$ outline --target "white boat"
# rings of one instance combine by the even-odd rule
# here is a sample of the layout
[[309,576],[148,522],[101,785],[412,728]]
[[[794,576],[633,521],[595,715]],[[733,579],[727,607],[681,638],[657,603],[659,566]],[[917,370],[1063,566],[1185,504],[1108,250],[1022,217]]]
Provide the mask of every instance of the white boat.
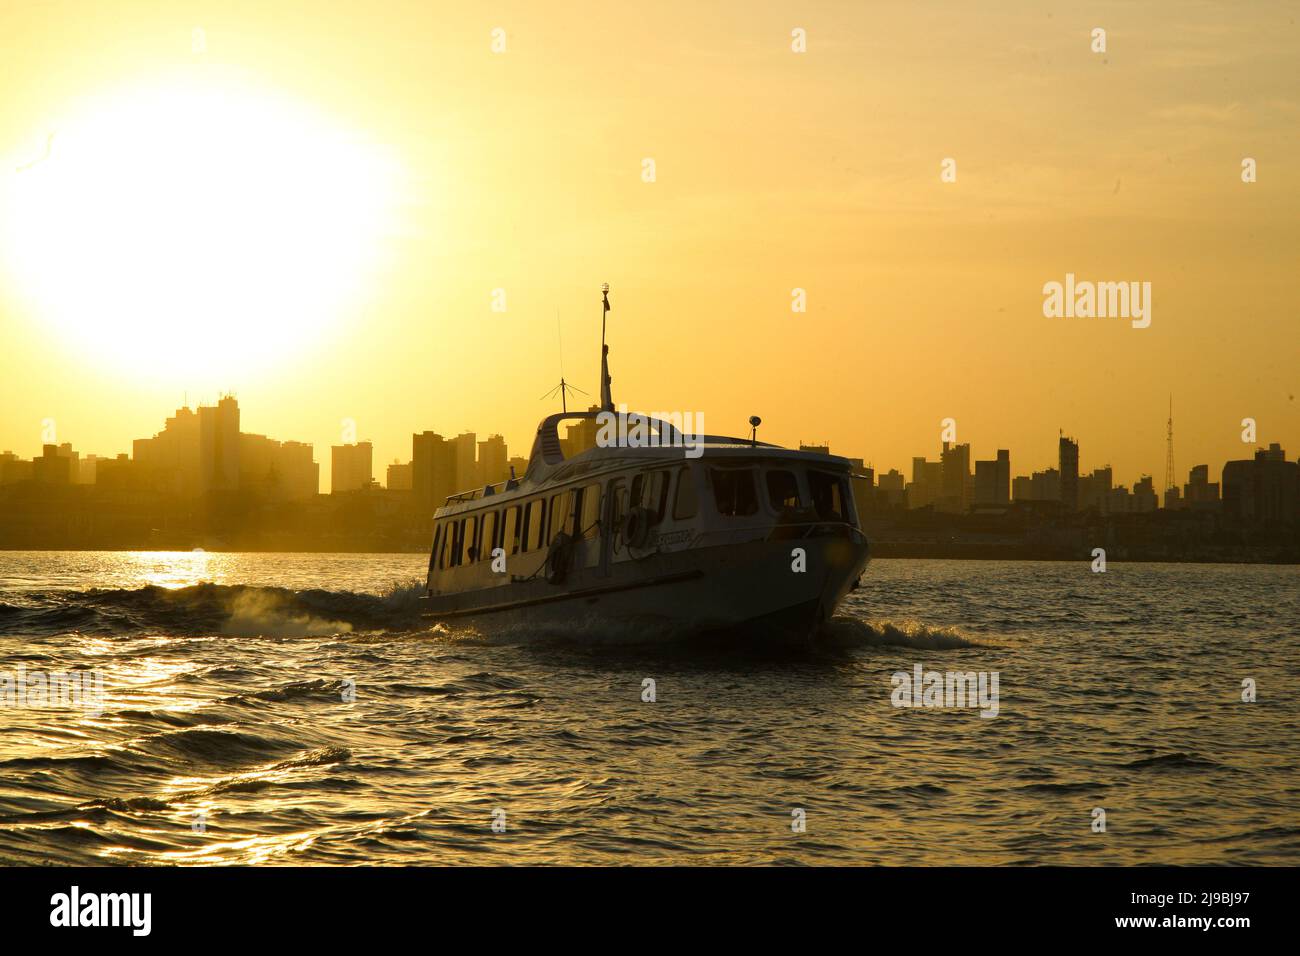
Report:
[[602,342],[602,395],[599,409],[553,414],[540,422],[524,476],[452,496],[436,512],[424,601],[426,618],[469,625],[485,632],[515,629],[638,640],[676,639],[718,634],[758,639],[811,637],[856,583],[868,560],[868,543],[858,524],[848,460],[831,455],[792,450],[744,438],[686,435],[671,422],[641,415],[648,444],[625,440],[601,442],[566,459],[557,429],[566,421],[610,424],[617,413],[611,396],[607,349]]

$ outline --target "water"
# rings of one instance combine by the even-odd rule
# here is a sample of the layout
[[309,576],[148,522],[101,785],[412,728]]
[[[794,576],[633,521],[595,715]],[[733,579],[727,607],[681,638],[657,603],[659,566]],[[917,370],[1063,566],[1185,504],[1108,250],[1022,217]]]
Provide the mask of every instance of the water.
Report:
[[[0,862],[110,864],[490,864],[521,863],[1086,864],[1300,863],[1298,572],[1294,567],[1116,564],[1097,575],[1086,564],[877,560],[822,642],[808,651],[754,652],[628,646],[634,634],[610,632],[610,641],[575,643],[514,633],[506,640],[421,624],[415,599],[422,555],[316,555],[0,552],[0,671],[103,670],[104,711],[0,707]],[[987,720],[971,709],[899,709],[891,705],[891,675],[920,663],[928,669],[999,672],[999,715]],[[1240,701],[1244,678],[1257,682],[1258,702]],[[1096,807],[1106,810],[1106,833],[1091,831]],[[655,680],[656,702],[642,702],[643,679]],[[792,832],[793,810],[805,811],[806,833]],[[504,811],[505,833],[492,832],[496,810]]]

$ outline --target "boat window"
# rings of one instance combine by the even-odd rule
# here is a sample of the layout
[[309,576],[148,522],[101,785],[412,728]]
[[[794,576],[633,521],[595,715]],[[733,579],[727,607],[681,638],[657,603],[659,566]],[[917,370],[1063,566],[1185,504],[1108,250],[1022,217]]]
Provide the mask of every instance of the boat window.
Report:
[[450,525],[444,522],[439,525],[438,533],[439,537],[437,565],[440,569],[444,569],[448,567],[450,548],[450,543],[452,535]]
[[651,524],[656,524],[661,521],[666,511],[670,472],[666,470],[657,470],[645,474],[641,487],[640,504],[652,513]]
[[775,470],[766,472],[766,482],[769,501],[773,509],[779,512],[786,509],[797,509],[800,505],[799,491],[796,477],[792,472],[783,470]]
[[626,503],[627,490],[623,479],[615,479],[609,482],[609,494],[611,501],[611,518],[610,533],[616,533],[621,526],[627,510]]
[[478,524],[478,519],[472,516],[462,520],[462,540],[458,552],[457,564],[466,564],[471,563],[477,559],[477,551],[476,532]]
[[499,514],[495,512],[490,512],[482,517],[482,534],[479,555],[480,560],[490,560],[493,549],[497,546],[497,534],[499,522]]
[[520,508],[517,504],[506,509],[501,545],[508,555],[513,555],[518,553],[520,549]]
[[810,490],[814,507],[819,517],[828,520],[847,521],[846,497],[842,480],[838,475],[817,471],[809,471],[808,476]]
[[718,512],[725,516],[735,516],[750,515],[757,512],[758,506],[753,469],[733,469],[711,468],[709,473]]
[[435,535],[431,549],[430,568],[436,567],[436,562],[440,552],[443,529],[442,525],[435,526]]
[[689,519],[695,517],[698,509],[697,495],[690,467],[683,467],[678,470],[677,485],[673,509],[673,519]]
[[477,560],[479,554],[477,533],[481,525],[481,520],[477,517],[466,518],[465,546],[462,563],[469,563]]
[[459,521],[453,521],[449,527],[451,542],[447,563],[448,567],[454,567],[459,564],[462,547],[463,527],[463,522]]
[[550,501],[550,510],[547,525],[548,531],[546,540],[548,545],[559,532],[563,531],[572,535],[570,518],[570,509],[571,496],[568,491],[551,496]]
[[596,535],[599,521],[600,503],[600,485],[594,483],[584,487],[580,492],[581,524],[579,534],[585,537],[592,537]]
[[543,546],[545,526],[545,501],[541,499],[535,499],[525,504],[523,535],[523,546],[522,550],[526,552],[536,550]]

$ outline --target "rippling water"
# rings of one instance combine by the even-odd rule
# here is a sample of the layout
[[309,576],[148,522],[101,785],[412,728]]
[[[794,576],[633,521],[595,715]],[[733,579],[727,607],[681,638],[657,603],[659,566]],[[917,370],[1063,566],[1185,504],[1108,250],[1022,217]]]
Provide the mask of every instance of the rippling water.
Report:
[[[1115,564],[1095,575],[1086,564],[876,560],[824,639],[808,651],[755,652],[636,646],[628,632],[597,643],[424,627],[417,611],[421,555],[0,553],[0,673],[102,670],[103,711],[0,706],[0,862],[109,864],[786,863],[962,864],[1300,863],[1300,707],[1298,703],[1300,574],[1291,567]],[[990,720],[969,709],[899,709],[891,705],[891,675],[921,663],[927,670],[999,672],[1000,713]],[[1241,702],[1244,679],[1256,681],[1258,702]],[[1106,833],[1091,830],[1096,807],[1106,810]],[[792,832],[793,810],[805,812],[806,833]],[[642,702],[644,679],[655,681],[655,702]]]

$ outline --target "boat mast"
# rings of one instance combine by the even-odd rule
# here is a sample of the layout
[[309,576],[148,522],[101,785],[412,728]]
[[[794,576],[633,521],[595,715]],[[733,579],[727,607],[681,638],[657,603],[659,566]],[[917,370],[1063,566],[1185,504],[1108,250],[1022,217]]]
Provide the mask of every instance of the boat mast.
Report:
[[608,347],[605,342],[606,334],[606,316],[610,308],[608,297],[609,283],[603,283],[602,288],[603,301],[602,314],[602,344],[601,367],[601,400],[602,410],[610,412],[615,411],[611,391],[611,380],[608,369]]

